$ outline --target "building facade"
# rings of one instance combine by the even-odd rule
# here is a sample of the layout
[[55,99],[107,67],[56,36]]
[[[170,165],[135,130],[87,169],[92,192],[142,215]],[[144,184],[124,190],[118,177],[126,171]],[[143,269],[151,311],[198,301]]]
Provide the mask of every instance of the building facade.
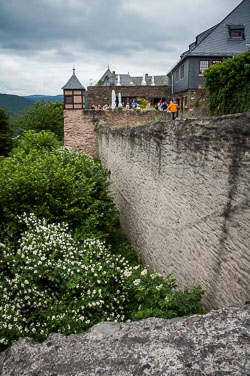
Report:
[[131,105],[132,101],[137,99],[139,97],[144,98],[150,102],[153,107],[160,99],[169,101],[170,97],[169,84],[169,80],[167,75],[163,75],[151,76],[147,74],[143,74],[142,76],[130,76],[130,74],[118,74],[114,71],[110,72],[109,66],[106,71],[95,86],[88,86],[88,107],[99,105],[110,105],[112,90],[115,90],[118,102],[118,93],[121,93],[122,101],[126,106],[127,102]]
[[195,106],[200,106],[205,99],[204,82],[204,70],[214,64],[222,62],[226,58],[240,54],[250,49],[250,0],[243,0],[237,7],[218,24],[203,32],[197,36],[195,42],[189,45],[189,49],[180,56],[180,59],[168,74],[170,87],[171,96],[175,98],[182,112],[189,111],[195,111]]

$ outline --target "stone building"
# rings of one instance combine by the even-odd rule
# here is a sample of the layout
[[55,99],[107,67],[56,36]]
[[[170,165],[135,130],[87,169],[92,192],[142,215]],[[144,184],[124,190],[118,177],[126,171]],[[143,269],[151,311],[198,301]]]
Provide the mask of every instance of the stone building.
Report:
[[168,74],[170,84],[171,96],[176,99],[181,111],[191,114],[197,112],[197,108],[205,101],[206,93],[204,87],[204,70],[213,64],[220,63],[223,59],[240,54],[250,49],[250,0],[243,0],[236,8],[219,23],[198,35],[193,43],[190,44],[188,50],[183,53],[178,61]]
[[134,77],[129,74],[118,74],[114,71],[110,72],[109,66],[106,71],[95,86],[88,86],[88,107],[96,105],[111,105],[111,94],[113,89],[115,90],[118,102],[118,93],[121,93],[122,102],[131,104],[138,97],[147,99],[153,107],[161,99],[169,101],[170,96],[168,75],[149,76],[148,74],[144,74],[141,76]]

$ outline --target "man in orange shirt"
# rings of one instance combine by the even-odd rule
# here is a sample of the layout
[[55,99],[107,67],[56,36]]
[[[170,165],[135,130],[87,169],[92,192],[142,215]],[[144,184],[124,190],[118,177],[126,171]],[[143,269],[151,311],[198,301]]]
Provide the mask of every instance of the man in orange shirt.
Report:
[[175,120],[178,106],[175,102],[170,101],[170,103],[168,107],[167,108],[167,112],[169,109],[172,113],[172,119]]

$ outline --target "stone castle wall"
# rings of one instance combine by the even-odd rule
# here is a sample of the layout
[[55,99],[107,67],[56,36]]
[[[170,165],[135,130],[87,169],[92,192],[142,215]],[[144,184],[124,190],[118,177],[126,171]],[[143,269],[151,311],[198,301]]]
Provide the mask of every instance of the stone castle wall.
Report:
[[241,304],[250,299],[249,291],[250,281],[250,204],[250,120],[249,113],[191,120],[159,122],[143,126],[123,128],[118,129],[102,126],[98,134],[98,153],[104,167],[110,170],[115,200],[120,212],[121,225],[143,261],[153,270],[166,275],[170,273],[177,277],[177,281],[180,286],[201,284],[206,291],[204,302],[209,309],[237,304]]
[[165,112],[159,112],[151,110],[113,110],[111,111],[95,110],[88,109],[90,110],[64,110],[64,145],[69,146],[78,151],[84,151],[88,156],[97,157],[97,134],[96,130],[99,125],[105,125],[114,126],[118,128],[121,127],[132,126],[144,124],[161,119],[162,120],[169,120],[171,117],[171,113]]

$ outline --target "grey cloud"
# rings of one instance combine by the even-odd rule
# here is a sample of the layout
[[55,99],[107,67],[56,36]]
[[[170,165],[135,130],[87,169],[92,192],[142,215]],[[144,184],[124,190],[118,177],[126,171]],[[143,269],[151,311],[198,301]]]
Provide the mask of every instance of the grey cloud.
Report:
[[121,2],[113,0],[107,2],[108,6],[103,6],[102,0],[92,0],[90,5],[83,2],[74,1],[69,2],[63,1],[49,2],[9,0],[11,1],[2,0],[0,7],[0,38],[2,48],[22,51],[25,53],[29,50],[44,50],[55,47],[60,48],[64,43],[77,42],[82,50],[97,50],[101,52],[110,52],[115,51],[119,54],[127,54],[147,48],[154,50],[158,49],[160,42],[165,43],[166,39],[170,39],[170,35],[173,31],[177,37],[179,28],[169,31],[159,28],[148,20],[137,14],[133,14],[128,10],[124,10],[121,6]]

